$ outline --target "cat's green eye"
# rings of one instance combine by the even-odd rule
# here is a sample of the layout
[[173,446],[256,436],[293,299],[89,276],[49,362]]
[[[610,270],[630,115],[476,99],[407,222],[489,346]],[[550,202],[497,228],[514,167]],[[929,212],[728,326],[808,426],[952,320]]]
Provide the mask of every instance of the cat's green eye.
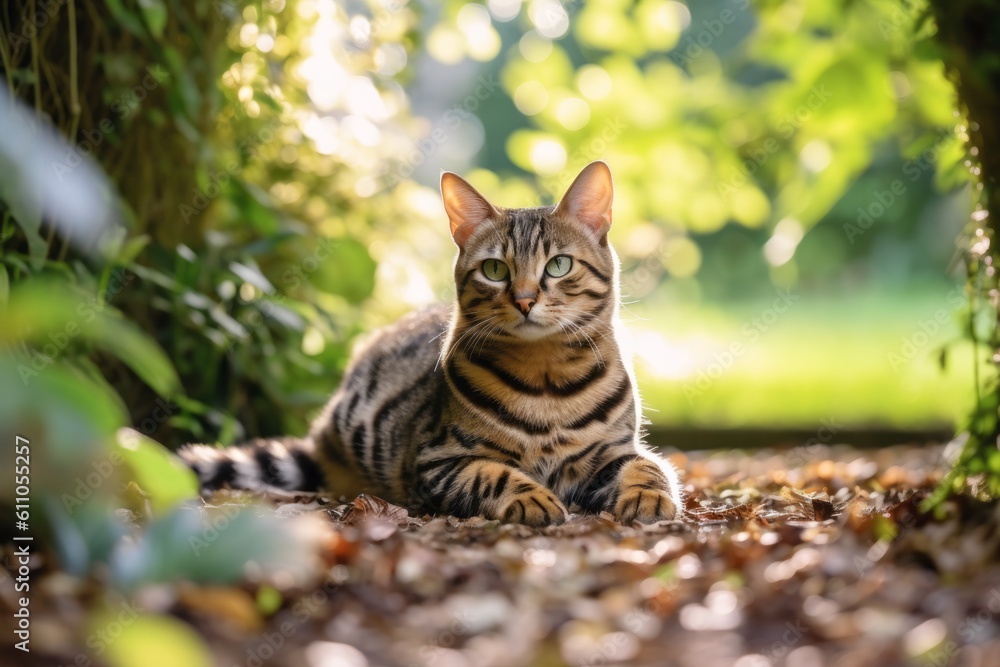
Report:
[[552,277],[557,278],[564,276],[569,272],[572,266],[572,259],[568,256],[562,254],[551,259],[547,264],[545,270],[548,275]]
[[509,270],[506,264],[496,259],[488,259],[483,262],[482,267],[483,272],[487,278],[493,281],[503,281],[509,276]]

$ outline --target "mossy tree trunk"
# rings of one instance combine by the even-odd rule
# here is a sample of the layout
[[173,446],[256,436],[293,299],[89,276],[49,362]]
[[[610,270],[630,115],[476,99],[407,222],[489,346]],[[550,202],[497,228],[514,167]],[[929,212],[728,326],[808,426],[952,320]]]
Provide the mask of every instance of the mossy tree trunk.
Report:
[[[71,169],[82,154],[96,161],[111,180],[125,209],[123,216],[129,238],[149,235],[153,241],[136,261],[144,265],[168,264],[175,247],[182,243],[198,247],[208,224],[205,215],[183,217],[182,206],[193,205],[211,162],[220,104],[219,78],[234,56],[226,49],[225,36],[232,22],[219,9],[229,7],[213,0],[142,1],[64,0],[5,0],[0,3],[0,84],[15,98],[52,123],[73,148],[67,150],[64,165]],[[95,350],[92,357],[134,415],[148,415],[155,409],[158,396],[115,356]],[[117,307],[128,298],[128,317],[150,333],[167,329],[162,312],[151,304],[151,288],[142,288],[134,286],[120,295],[95,288],[95,295],[114,299]],[[42,233],[48,243],[45,258],[50,265],[80,267],[77,260],[88,262],[96,284],[109,265],[94,266],[94,256],[79,253],[43,221]],[[6,241],[6,251],[29,253],[27,240],[18,235]],[[74,239],[87,248],[88,239]],[[0,201],[0,218],[6,211]]]
[[[49,119],[80,152],[96,159],[114,182],[121,197],[131,210],[131,233],[151,233],[166,248],[202,237],[200,217],[184,224],[178,212],[181,204],[189,203],[197,187],[196,168],[212,135],[219,101],[215,96],[220,64],[218,54],[228,24],[208,0],[188,0],[165,7],[162,14],[152,14],[134,0],[123,0],[112,13],[102,0],[13,0],[0,7],[0,79],[18,99]],[[50,257],[66,252],[50,247]]]
[[[977,335],[974,315],[969,318],[969,333],[977,343],[986,346],[995,364],[1000,357],[1000,338],[997,325],[1000,312],[1000,295],[996,270],[1000,260],[998,231],[1000,211],[1000,2],[993,0],[930,0],[930,10],[937,24],[936,37],[948,75],[955,84],[961,109],[965,116],[969,166],[977,178],[978,202],[968,229],[961,242],[966,255],[969,276],[967,292],[974,306],[992,309],[994,323],[988,336]],[[967,489],[995,497],[1000,491],[1000,453],[997,446],[1000,433],[1000,384],[995,373],[978,386],[978,400],[968,425],[968,440],[953,470],[935,497],[939,499],[952,490]]]

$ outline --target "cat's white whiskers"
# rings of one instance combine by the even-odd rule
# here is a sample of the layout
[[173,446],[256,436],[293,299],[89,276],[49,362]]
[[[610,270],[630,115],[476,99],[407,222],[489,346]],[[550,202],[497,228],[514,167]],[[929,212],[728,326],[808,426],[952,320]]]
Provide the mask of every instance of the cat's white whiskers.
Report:
[[480,321],[473,324],[457,339],[452,347],[452,351],[460,347],[464,342],[473,340],[478,333],[487,326],[492,318]]
[[568,335],[572,335],[578,344],[583,342],[578,333],[571,328],[568,321],[562,318],[558,317],[556,319],[562,333]]
[[480,350],[485,343],[502,324],[495,324],[494,322],[499,316],[493,315],[483,323],[490,325],[482,327],[476,335],[470,338],[466,345],[469,352],[475,354],[476,344],[480,344]]
[[631,302],[623,302],[619,304],[621,308],[628,312],[635,320],[629,320],[629,322],[634,321],[647,321],[650,319],[639,316],[631,310],[628,306],[635,303],[640,303],[640,300],[636,300]]
[[481,352],[487,342],[492,338],[495,333],[503,331],[504,326],[502,322],[492,325],[484,336],[480,337],[479,342],[480,347],[479,352]]
[[[579,308],[574,308],[563,306],[561,309],[565,315],[575,316],[582,315],[589,315],[590,311]],[[582,328],[591,328],[601,324],[605,324],[604,320],[598,318],[597,320],[589,322],[583,325],[576,325]]]
[[470,351],[474,350],[477,343],[485,342],[492,335],[494,331],[502,327],[502,323],[498,324],[494,323],[499,319],[499,315],[492,315],[477,324],[474,332],[464,342],[463,346]]
[[[578,342],[586,342],[593,352],[596,360],[599,365],[604,366],[605,364],[603,357],[596,343],[590,335],[579,325],[574,322],[570,319],[556,316],[557,321],[564,332],[573,334]],[[570,327],[569,331],[566,330],[566,326]]]
[[[483,320],[473,322],[467,327],[457,339],[448,346],[443,356],[443,360],[446,364],[450,359],[452,354],[460,347],[463,342],[484,328],[494,320],[497,316],[493,315]],[[440,365],[442,359],[441,356],[435,366],[435,371]]]
[[[603,365],[603,358],[596,343],[597,340],[603,340],[609,333],[613,333],[612,327],[603,321],[591,322],[582,325],[572,322],[573,325],[577,327],[582,335],[586,337],[598,357],[598,361]],[[585,312],[577,310],[576,313],[582,314]]]

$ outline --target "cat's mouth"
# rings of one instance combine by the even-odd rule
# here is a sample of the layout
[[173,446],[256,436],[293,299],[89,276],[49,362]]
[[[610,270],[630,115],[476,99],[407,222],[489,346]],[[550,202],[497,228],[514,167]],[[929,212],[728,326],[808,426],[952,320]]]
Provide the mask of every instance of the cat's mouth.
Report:
[[558,333],[561,328],[557,325],[549,324],[526,318],[510,327],[509,331],[515,335],[528,340],[537,340]]

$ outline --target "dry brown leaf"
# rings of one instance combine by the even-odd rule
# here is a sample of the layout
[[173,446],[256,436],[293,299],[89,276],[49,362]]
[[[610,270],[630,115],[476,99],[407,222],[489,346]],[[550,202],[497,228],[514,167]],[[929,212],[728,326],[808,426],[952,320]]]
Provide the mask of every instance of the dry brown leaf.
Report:
[[198,586],[186,584],[180,587],[178,599],[178,603],[189,611],[212,619],[213,623],[229,624],[229,629],[244,635],[258,633],[263,626],[263,620],[257,609],[254,599],[243,589],[214,586]]
[[362,493],[340,512],[338,519],[349,525],[358,525],[367,518],[381,518],[400,524],[406,524],[411,520],[408,511],[381,498]]

